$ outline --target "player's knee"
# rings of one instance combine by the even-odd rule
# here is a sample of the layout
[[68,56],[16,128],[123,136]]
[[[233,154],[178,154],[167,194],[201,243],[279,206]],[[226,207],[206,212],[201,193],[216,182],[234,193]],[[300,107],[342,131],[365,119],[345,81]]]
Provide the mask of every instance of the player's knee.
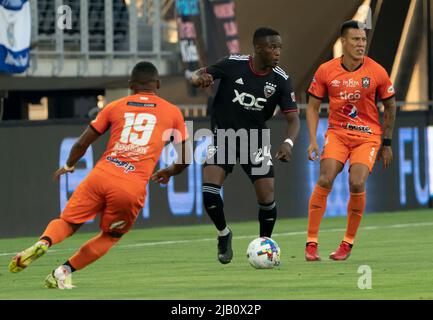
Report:
[[83,223],[77,224],[67,222],[72,229],[74,233],[83,225]]
[[362,178],[354,177],[350,177],[349,180],[350,191],[354,193],[359,193],[364,192],[365,188],[365,182]]
[[274,194],[273,190],[270,190],[270,191],[264,194],[261,194],[257,195],[257,199],[260,204],[268,204],[274,202]]
[[332,189],[332,187],[334,179],[333,177],[326,175],[320,175],[318,180],[317,184],[323,188],[330,189]]

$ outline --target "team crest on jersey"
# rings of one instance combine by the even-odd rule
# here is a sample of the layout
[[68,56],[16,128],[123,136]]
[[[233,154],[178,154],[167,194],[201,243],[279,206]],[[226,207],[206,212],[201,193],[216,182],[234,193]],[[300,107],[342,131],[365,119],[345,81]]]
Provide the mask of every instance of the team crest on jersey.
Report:
[[276,85],[268,82],[267,81],[264,87],[264,94],[266,98],[268,98],[274,94],[276,90]]
[[362,80],[362,86],[365,88],[369,88],[370,86],[370,78],[368,77],[363,77]]

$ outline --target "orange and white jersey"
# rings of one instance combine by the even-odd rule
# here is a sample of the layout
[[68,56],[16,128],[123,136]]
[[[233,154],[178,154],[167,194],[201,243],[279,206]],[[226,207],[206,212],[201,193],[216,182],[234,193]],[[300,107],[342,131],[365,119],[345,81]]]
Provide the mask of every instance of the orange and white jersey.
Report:
[[351,72],[345,69],[342,63],[341,57],[329,61],[321,65],[316,72],[309,88],[308,93],[315,97],[322,100],[327,92],[329,99],[329,114],[328,125],[329,129],[338,129],[354,131],[362,134],[368,135],[372,134],[379,135],[383,133],[379,119],[378,109],[376,105],[376,99],[387,100],[395,95],[394,88],[385,69],[369,57],[365,57],[361,66],[357,69]]
[[146,183],[153,172],[164,146],[169,141],[170,136],[174,136],[174,143],[178,143],[187,139],[187,131],[183,116],[179,108],[154,94],[150,93],[141,93],[122,98],[107,105],[90,124],[93,129],[102,134],[110,128],[110,138],[105,152],[96,165],[94,170],[100,170],[112,175],[142,183]]

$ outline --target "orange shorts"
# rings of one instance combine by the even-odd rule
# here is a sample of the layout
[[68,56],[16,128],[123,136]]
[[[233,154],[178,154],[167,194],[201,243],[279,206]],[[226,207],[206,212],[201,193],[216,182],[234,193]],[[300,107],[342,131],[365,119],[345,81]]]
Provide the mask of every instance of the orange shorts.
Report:
[[369,136],[351,133],[341,130],[328,130],[325,135],[325,142],[322,154],[321,155],[321,159],[325,159],[329,158],[334,159],[344,164],[349,158],[350,166],[356,163],[364,164],[368,167],[370,172],[372,171],[378,153],[381,145],[381,137],[378,135],[373,135]]
[[140,184],[124,179],[118,178],[93,170],[79,185],[73,193],[60,217],[69,223],[80,224],[95,218],[97,214],[101,213],[100,226],[101,230],[105,232],[114,232],[123,234],[128,232],[134,223],[139,213],[143,206],[146,193],[146,183]]

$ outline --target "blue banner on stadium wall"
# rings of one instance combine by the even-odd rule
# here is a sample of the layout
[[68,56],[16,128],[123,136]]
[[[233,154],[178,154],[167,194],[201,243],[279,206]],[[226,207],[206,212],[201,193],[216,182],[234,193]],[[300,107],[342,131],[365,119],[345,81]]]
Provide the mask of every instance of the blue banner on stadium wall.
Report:
[[[49,220],[56,218],[78,185],[87,175],[105,150],[108,134],[101,137],[80,160],[74,173],[63,176],[60,183],[54,183],[51,178],[54,170],[64,163],[74,142],[88,123],[48,123],[15,125],[0,123],[0,150],[8,150],[0,154],[0,237],[40,235]],[[433,128],[421,125],[426,122],[426,113],[422,112],[399,113],[394,131],[393,144],[394,159],[390,168],[383,170],[381,163],[377,163],[367,182],[367,198],[366,213],[416,209],[431,207],[433,198]],[[202,164],[198,160],[205,156],[210,139],[197,139],[194,135],[194,162],[181,174],[171,179],[168,185],[161,185],[153,182],[149,182],[145,206],[137,219],[135,228],[155,226],[211,223],[202,203]],[[308,132],[305,119],[302,119],[300,135],[297,139],[292,161],[288,164],[274,161],[275,177],[275,193],[280,218],[297,217],[306,217],[308,213],[308,201],[317,180],[319,171],[319,161],[312,162],[307,160]],[[257,205],[253,186],[238,164],[225,183],[223,191],[224,207],[228,222],[257,220]],[[334,182],[333,189],[328,198],[326,217],[346,216],[349,193],[347,166]],[[282,119],[273,119],[268,122],[271,133],[272,155],[286,134],[286,122]],[[175,155],[169,144],[164,150],[155,169],[166,167]],[[321,118],[318,129],[318,143],[323,146],[323,136],[326,130],[326,119]],[[209,126],[208,120],[194,120],[193,129],[194,134]],[[99,228],[97,219],[83,226],[83,230],[95,231]]]
[[22,73],[29,67],[29,52],[31,37],[31,27],[30,4],[28,0],[0,0],[0,72],[11,73]]

